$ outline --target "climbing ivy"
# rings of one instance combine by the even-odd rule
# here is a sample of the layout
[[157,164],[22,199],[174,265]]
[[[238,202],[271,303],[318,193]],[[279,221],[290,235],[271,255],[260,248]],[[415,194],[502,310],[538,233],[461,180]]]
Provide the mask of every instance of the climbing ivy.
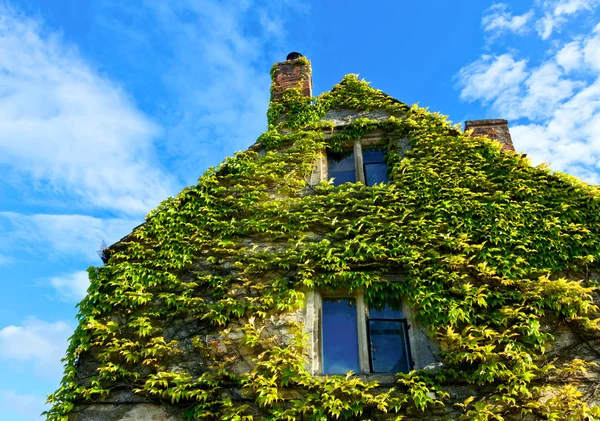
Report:
[[[553,339],[551,327],[566,325],[595,345],[599,337],[596,284],[588,274],[600,272],[600,192],[594,187],[543,167],[535,167],[522,155],[502,151],[500,145],[482,137],[473,137],[448,123],[444,116],[394,100],[350,74],[330,91],[312,99],[301,95],[299,89],[288,89],[268,109],[269,128],[253,147],[208,170],[197,182],[150,212],[145,223],[114,247],[107,265],[88,269],[91,287],[79,306],[78,325],[65,356],[65,374],[60,389],[48,397],[53,406],[46,413],[48,421],[65,421],[75,406],[104,400],[113,391],[126,389],[154,400],[186,408],[189,419],[248,420],[252,419],[297,420],[409,418],[424,411],[454,404],[471,420],[502,420],[521,415],[533,419],[597,419],[600,409],[586,404],[576,382],[594,366],[580,359],[550,361],[545,354]],[[362,292],[373,306],[402,296],[442,348],[443,368],[399,374],[393,388],[355,376],[312,376],[305,367],[307,349],[302,325],[285,316],[302,309],[307,290],[341,289]],[[382,132],[381,144],[387,151],[390,183],[367,187],[356,183],[307,185],[315,163],[325,150],[341,151],[353,140],[375,130]],[[351,109],[364,115],[338,131],[324,117],[332,109]],[[453,385],[471,385],[481,392],[463,402],[450,400]],[[386,110],[389,119],[369,119],[369,111]],[[403,282],[393,282],[389,276],[403,273]],[[410,151],[400,146],[401,140],[410,144]]]

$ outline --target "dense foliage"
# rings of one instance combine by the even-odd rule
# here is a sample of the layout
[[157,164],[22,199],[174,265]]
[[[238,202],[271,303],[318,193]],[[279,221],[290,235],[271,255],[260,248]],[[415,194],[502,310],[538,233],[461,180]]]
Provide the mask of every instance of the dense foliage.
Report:
[[[599,328],[594,301],[596,284],[588,275],[600,271],[600,195],[597,189],[566,175],[531,166],[527,158],[502,149],[489,139],[469,136],[447,122],[443,116],[397,102],[351,74],[331,91],[315,98],[303,97],[297,89],[288,90],[269,108],[269,129],[259,140],[258,147],[238,154],[202,176],[198,184],[163,202],[112,254],[106,266],[89,269],[91,284],[86,298],[79,305],[79,323],[65,358],[66,372],[60,389],[49,397],[48,421],[65,420],[76,404],[103,400],[114,390],[130,389],[151,399],[184,406],[190,419],[371,419],[389,415],[393,419],[450,404],[448,391],[455,384],[475,385],[482,393],[458,404],[468,420],[500,420],[521,414],[538,419],[595,419],[600,411],[584,403],[576,381],[591,366],[583,360],[551,361],[544,354],[552,340],[551,327],[564,324],[597,341]],[[384,386],[352,376],[311,376],[304,367],[306,349],[301,325],[288,321],[283,328],[288,337],[270,328],[272,320],[303,308],[304,293],[312,288],[363,291],[370,304],[402,296],[442,347],[444,366],[438,370],[399,375],[395,387]],[[326,150],[342,150],[348,141],[380,129],[390,171],[390,183],[371,187],[356,184],[308,186],[306,182],[318,157]],[[392,117],[385,120],[358,119],[338,132],[323,117],[332,108],[362,111],[387,110]],[[193,334],[188,339],[173,335],[169,329],[182,324],[189,325]],[[180,363],[193,346],[196,362]],[[388,274],[404,273],[404,282],[391,282]],[[412,149],[406,152],[399,148],[399,139],[407,139]],[[94,374],[87,379],[80,376],[84,366]],[[246,373],[236,369],[242,360],[248,363]]]

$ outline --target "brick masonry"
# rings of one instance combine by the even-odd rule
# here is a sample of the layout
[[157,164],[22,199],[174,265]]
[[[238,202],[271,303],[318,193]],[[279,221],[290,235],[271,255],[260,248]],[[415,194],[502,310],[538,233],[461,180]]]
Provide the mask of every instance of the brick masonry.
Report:
[[508,126],[508,121],[503,119],[488,119],[486,120],[471,120],[465,122],[465,130],[473,129],[473,134],[476,135],[485,136],[502,144],[502,150],[516,151],[514,147]]
[[281,97],[281,93],[286,89],[299,87],[303,95],[312,96],[312,76],[310,64],[305,64],[304,60],[289,60],[284,62],[276,63],[275,68],[274,81],[272,89],[272,100],[277,100]]

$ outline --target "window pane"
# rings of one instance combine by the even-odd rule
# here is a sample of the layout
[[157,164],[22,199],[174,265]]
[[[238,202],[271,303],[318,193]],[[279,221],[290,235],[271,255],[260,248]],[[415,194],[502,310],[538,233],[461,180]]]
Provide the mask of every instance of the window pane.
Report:
[[354,152],[349,155],[344,157],[334,155],[330,155],[328,162],[328,178],[334,178],[333,184],[337,186],[343,183],[350,182],[356,182],[355,171]]
[[323,370],[323,374],[344,374],[351,370],[356,373],[360,372],[358,350],[357,319],[355,302],[355,298],[350,297],[348,298],[323,298],[322,305],[322,348]]
[[355,171],[353,170],[351,171],[329,171],[328,177],[333,179],[333,185],[338,186],[341,184],[349,182],[356,182],[355,175]]
[[385,159],[384,158],[385,152],[382,150],[363,150],[363,163],[365,164],[380,163],[385,163]]
[[350,154],[343,157],[339,155],[331,154],[329,160],[328,164],[330,169],[334,171],[350,171],[355,169],[354,162],[354,154],[352,151]]
[[373,163],[371,164],[364,164],[366,185],[371,186],[378,183],[388,183],[387,170],[387,164],[383,163]]
[[384,308],[379,310],[380,309],[375,309],[371,307],[369,309],[369,318],[378,319],[382,318],[389,319],[405,319],[401,310],[397,310],[391,307],[386,303]]
[[369,320],[370,349],[371,353],[371,363],[373,372],[390,372],[395,373],[399,372],[408,373],[410,369],[408,350],[406,339],[406,325],[404,321],[388,320]]

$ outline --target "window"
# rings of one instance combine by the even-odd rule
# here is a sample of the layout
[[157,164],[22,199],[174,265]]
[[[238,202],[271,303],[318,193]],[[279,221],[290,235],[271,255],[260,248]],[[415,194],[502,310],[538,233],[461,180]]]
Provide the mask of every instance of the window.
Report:
[[361,371],[360,368],[357,323],[356,298],[352,297],[335,298],[325,297],[322,302],[322,342],[323,346],[322,351],[322,360],[323,374],[342,374],[351,370],[356,373]]
[[368,187],[378,183],[388,183],[387,170],[387,164],[384,157],[384,150],[368,150],[363,152],[363,162],[365,183]]
[[352,151],[341,154],[332,153],[328,155],[328,178],[333,178],[333,184],[337,186],[344,183],[358,181],[368,186],[372,186],[377,183],[388,183],[387,170],[387,164],[384,157],[385,150],[370,149],[364,150],[360,142],[356,141]]
[[337,186],[344,183],[351,182],[356,182],[356,174],[354,153],[350,153],[350,155],[344,156],[337,154],[331,154],[328,158],[328,177],[333,179],[333,184]]
[[411,361],[408,334],[408,324],[401,311],[392,309],[387,305],[383,310],[370,310],[367,325],[368,331],[370,358],[370,371],[376,373],[392,372],[394,373],[401,372],[406,373],[410,371],[411,367]]
[[321,374],[344,374],[351,370],[356,373],[385,373],[408,372],[412,369],[412,364],[408,336],[408,324],[401,311],[397,310],[386,304],[382,309],[374,309],[368,310],[364,303],[364,296],[360,294],[356,296],[323,296],[321,300],[320,323],[320,345]]

